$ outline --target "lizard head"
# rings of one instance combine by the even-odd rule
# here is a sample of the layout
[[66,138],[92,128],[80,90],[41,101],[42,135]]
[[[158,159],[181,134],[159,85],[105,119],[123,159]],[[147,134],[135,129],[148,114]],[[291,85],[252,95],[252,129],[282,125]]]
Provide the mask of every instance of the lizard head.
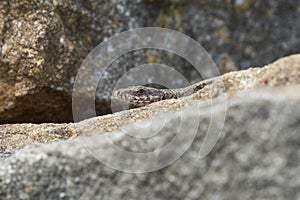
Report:
[[157,89],[149,87],[141,86],[133,86],[128,88],[120,89],[116,90],[113,94],[114,98],[115,98],[124,102],[126,102],[135,107],[140,107],[155,102],[165,99],[165,94],[161,89]]

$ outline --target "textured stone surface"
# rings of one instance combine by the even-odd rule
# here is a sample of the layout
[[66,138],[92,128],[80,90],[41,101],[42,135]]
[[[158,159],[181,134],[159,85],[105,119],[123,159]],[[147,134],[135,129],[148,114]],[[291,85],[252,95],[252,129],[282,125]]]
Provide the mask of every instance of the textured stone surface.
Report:
[[[200,109],[201,114],[189,111],[181,113],[175,112],[164,115],[163,119],[167,122],[163,133],[174,135],[178,129],[174,122],[179,121],[187,125],[194,119],[199,117],[200,123],[195,141],[185,154],[173,164],[161,170],[143,174],[133,174],[116,171],[107,167],[90,155],[86,148],[99,153],[108,160],[112,162],[118,162],[118,154],[114,154],[108,150],[109,144],[102,144],[98,135],[85,138],[89,145],[84,148],[79,140],[58,142],[51,144],[38,144],[26,147],[9,158],[1,159],[0,174],[0,197],[6,199],[56,199],[60,198],[71,199],[88,199],[96,197],[102,199],[193,199],[296,199],[300,197],[300,187],[299,168],[300,154],[299,147],[300,143],[299,126],[300,114],[299,102],[300,104],[299,86],[281,88],[247,91],[242,91],[233,95],[227,103],[227,111],[225,123],[221,137],[212,152],[203,159],[199,159],[199,150],[211,118],[211,113],[207,106],[202,105]],[[128,148],[122,136],[118,132],[114,132],[115,137],[111,137],[111,141],[123,148]],[[224,103],[223,98],[221,102],[217,100],[212,108],[212,114],[217,116],[221,113]],[[168,143],[170,139],[162,135],[156,135],[157,141]],[[135,147],[145,148],[143,141],[136,141]],[[191,105],[185,109],[195,110],[195,105]],[[127,130],[137,131],[132,124]],[[154,147],[159,143],[149,143],[149,148]],[[159,123],[152,123],[154,129]],[[148,164],[146,162],[134,164]]]
[[[85,57],[91,49],[105,39],[121,31],[137,27],[152,26],[159,26],[174,29],[184,33],[199,41],[219,65],[220,68],[233,65],[240,69],[252,66],[260,66],[270,62],[276,58],[300,51],[299,46],[300,31],[299,23],[294,23],[300,16],[299,1],[269,0],[262,2],[256,0],[228,1],[187,1],[171,0],[160,2],[150,0],[84,1],[66,0],[68,1],[47,1],[5,0],[0,2],[0,113],[0,123],[29,122],[68,122],[72,120],[71,107],[71,100],[72,88],[77,70]],[[124,72],[135,66],[149,62],[160,62],[174,67],[190,81],[195,81],[201,78],[186,61],[176,56],[150,50],[146,53],[138,52],[125,56],[112,64],[100,81],[96,100],[98,115],[110,112],[109,104],[111,92],[116,82]]]
[[[13,122],[20,122],[67,121],[72,119],[70,93],[72,86],[71,78],[75,76],[76,72],[76,66],[79,66],[81,59],[85,56],[84,49],[91,45],[85,36],[87,29],[83,27],[82,31],[73,30],[68,25],[70,18],[63,17],[60,13],[68,14],[75,18],[82,20],[82,26],[89,27],[90,16],[87,15],[85,8],[70,10],[70,5],[53,5],[45,2],[25,1],[1,1],[2,9],[4,24],[1,30],[1,43],[0,78],[0,84],[2,101],[0,107],[0,120],[2,123]],[[88,45],[80,49],[78,47],[80,43],[84,43]],[[75,27],[74,23],[70,25]]]
[[[73,124],[17,124],[0,126],[1,151],[0,158],[0,199],[88,199],[96,197],[100,199],[226,199],[300,199],[300,179],[298,175],[300,171],[300,139],[299,128],[300,112],[299,75],[300,59],[298,54],[283,58],[262,68],[255,68],[226,74],[220,77],[227,92],[227,96],[220,95],[211,102],[205,100],[206,91],[201,91],[187,98],[158,102],[149,106],[90,119]],[[158,152],[152,159],[134,160],[110,149],[112,144],[129,152],[151,152],[172,143],[175,137],[179,138],[172,152]],[[199,159],[199,151],[205,135],[210,127],[221,128],[222,134],[213,150],[203,159]],[[184,150],[184,145],[195,129],[196,136],[192,144],[180,158],[164,168],[147,173],[131,174],[107,167],[112,165],[124,171],[147,171],[158,164],[164,167],[168,160]],[[215,92],[220,90],[218,81],[212,88]],[[105,141],[103,135],[107,136],[111,141]],[[139,138],[153,135],[153,137],[141,139]],[[223,110],[227,107],[225,118]],[[206,86],[203,90],[210,89]],[[179,125],[183,128],[180,132]],[[124,135],[125,132],[132,136]],[[162,121],[164,126],[161,130]]]
[[[117,32],[128,29],[130,25],[136,26],[137,22],[130,20],[131,16],[127,13],[131,10],[137,10],[138,6],[133,6],[125,10],[124,13],[120,11],[120,6],[125,9],[123,0],[112,3],[109,1],[99,1],[95,2],[85,1],[32,1],[32,2],[20,0],[12,1],[0,1],[0,43],[1,47],[0,66],[0,98],[1,102],[0,107],[0,123],[27,122],[63,122],[72,120],[71,105],[71,101],[72,87],[75,79],[76,73],[82,61],[91,49],[99,43],[104,37],[108,37]],[[108,112],[106,106],[99,106],[104,108],[104,112]],[[104,96],[100,97],[103,102]],[[105,101],[107,105],[107,95]]]
[[[208,85],[193,95],[177,100],[173,99],[162,101],[137,109],[116,113],[97,118],[93,118],[76,123],[62,124],[57,123],[33,124],[12,124],[0,125],[0,153],[4,156],[8,156],[12,154],[17,150],[29,144],[36,143],[44,143],[66,139],[71,139],[86,134],[87,130],[92,130],[96,127],[99,132],[112,132],[118,130],[127,124],[141,120],[150,118],[162,113],[179,110],[196,102],[205,102],[225,93],[230,97],[237,91],[254,88],[275,87],[290,86],[300,84],[300,54],[297,54],[279,59],[273,63],[260,67],[228,73],[216,78],[212,84]],[[121,105],[121,108],[128,109],[128,105]]]

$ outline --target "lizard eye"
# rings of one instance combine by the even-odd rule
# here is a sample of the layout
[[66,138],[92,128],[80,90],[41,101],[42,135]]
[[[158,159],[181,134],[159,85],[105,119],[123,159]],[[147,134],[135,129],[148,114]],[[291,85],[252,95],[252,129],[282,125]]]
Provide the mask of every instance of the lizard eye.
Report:
[[137,93],[139,94],[143,94],[144,93],[144,89],[138,89]]

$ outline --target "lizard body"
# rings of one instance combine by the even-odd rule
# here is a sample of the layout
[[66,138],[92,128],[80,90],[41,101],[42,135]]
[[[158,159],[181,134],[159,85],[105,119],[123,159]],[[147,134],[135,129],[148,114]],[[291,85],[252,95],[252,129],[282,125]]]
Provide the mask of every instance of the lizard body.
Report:
[[129,103],[130,107],[134,108],[135,107],[141,107],[152,103],[155,102],[167,99],[175,99],[187,96],[189,96],[195,93],[203,88],[207,85],[212,83],[216,78],[211,78],[199,82],[184,88],[170,89],[159,89],[150,87],[142,86],[134,86],[126,88],[116,90],[113,94],[114,98]]

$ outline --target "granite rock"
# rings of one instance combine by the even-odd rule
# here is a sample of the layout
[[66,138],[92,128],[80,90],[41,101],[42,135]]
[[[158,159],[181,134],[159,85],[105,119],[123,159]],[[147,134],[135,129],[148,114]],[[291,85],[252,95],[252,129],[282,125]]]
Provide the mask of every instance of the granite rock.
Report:
[[[0,125],[1,140],[0,169],[0,199],[150,199],[300,199],[300,179],[298,175],[300,171],[300,139],[299,130],[300,110],[299,77],[300,58],[298,54],[283,58],[262,68],[255,68],[229,73],[219,77],[226,92],[220,93],[211,101],[206,101],[205,94],[210,85],[193,95],[182,99],[161,101],[144,107],[93,118],[70,124],[26,124]],[[212,91],[221,91],[217,80],[212,86]],[[202,153],[203,145],[209,150]]]
[[[126,130],[133,134],[142,134],[149,133],[162,124],[161,120],[165,120],[164,134],[155,136],[157,142],[151,142],[145,145],[145,141],[141,140],[129,144],[125,142],[126,137],[118,131],[109,133],[110,141],[122,148],[133,151],[150,149],[162,144],[170,142],[170,136],[175,137],[178,132],[178,120],[185,129],[186,138],[180,138],[183,144],[193,128],[192,122],[197,118],[200,122],[195,140],[185,153],[177,160],[168,166],[161,169],[146,173],[127,173],[107,167],[107,163],[113,163],[130,170],[147,168],[155,161],[134,162],[128,157],[122,157],[110,149],[111,143],[102,141],[104,133],[87,137],[80,138],[70,141],[63,141],[50,144],[37,144],[28,146],[18,151],[10,157],[1,159],[0,174],[0,199],[88,199],[92,198],[109,199],[196,199],[299,199],[300,181],[298,174],[300,170],[299,165],[300,157],[299,146],[300,142],[299,127],[300,114],[299,105],[300,97],[298,91],[299,85],[281,88],[248,90],[237,92],[225,103],[223,98],[218,98],[212,106],[195,103],[183,109],[183,113],[177,111],[156,117],[159,121],[152,121],[151,127],[142,133],[134,127],[139,123],[149,123],[152,119],[146,120],[128,125]],[[199,159],[199,150],[206,132],[210,125],[211,116],[223,116],[224,104],[227,108],[225,121],[220,120],[224,125],[221,136],[212,151],[203,159]],[[156,161],[163,162],[167,155],[158,154]],[[99,156],[106,161],[102,163],[98,160]],[[95,122],[94,127],[90,124],[92,130],[98,126]],[[190,111],[199,109],[200,113]],[[174,149],[180,150],[180,145]]]
[[[67,0],[47,1],[5,0],[0,2],[0,114],[0,123],[33,122],[72,122],[72,111],[71,107],[72,89],[78,68],[89,52],[102,41],[122,31],[138,27],[157,26],[169,28],[181,31],[199,42],[209,53],[219,66],[220,70],[225,72],[230,68],[244,69],[250,66],[261,66],[272,61],[276,58],[293,53],[299,52],[299,23],[294,23],[299,17],[299,1],[283,0],[278,1],[270,0],[262,2],[254,0],[230,1],[189,1],[169,0],[162,2],[158,2],[150,0],[84,1]],[[201,77],[193,67],[182,58],[160,51],[147,50],[130,53],[113,62],[99,82],[96,97],[96,108],[99,116],[110,112],[110,98],[111,92],[119,78],[127,71],[136,66],[149,62],[163,63],[173,67],[181,73],[191,82],[199,81]]]

